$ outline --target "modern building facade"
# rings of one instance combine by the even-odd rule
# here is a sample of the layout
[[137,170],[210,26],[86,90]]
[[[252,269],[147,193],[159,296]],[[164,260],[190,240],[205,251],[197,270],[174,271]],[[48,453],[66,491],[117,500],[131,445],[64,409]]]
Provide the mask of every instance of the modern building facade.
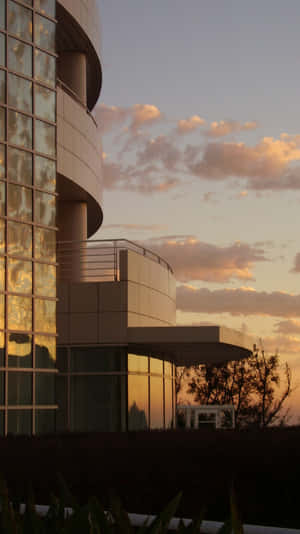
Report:
[[87,242],[102,223],[101,146],[96,123],[91,113],[99,97],[102,80],[99,17],[95,0],[0,0],[0,407],[0,434],[52,432],[56,430],[92,431],[103,430],[128,430],[168,428],[174,425],[175,401],[175,366],[246,356],[251,349],[251,342],[240,334],[219,327],[179,328],[175,326],[175,279],[170,266],[154,254],[128,242]]

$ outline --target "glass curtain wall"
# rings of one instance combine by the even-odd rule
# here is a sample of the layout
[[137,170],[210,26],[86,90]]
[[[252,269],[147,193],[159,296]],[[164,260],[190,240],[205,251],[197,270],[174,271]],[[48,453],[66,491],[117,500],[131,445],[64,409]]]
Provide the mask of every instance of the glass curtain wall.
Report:
[[56,307],[56,229],[55,225],[56,185],[56,143],[55,18],[55,0],[0,0],[0,332],[0,434],[15,433],[27,434],[53,431],[55,424],[55,409]]
[[152,429],[163,429],[173,428],[175,419],[175,367],[172,363],[148,356],[128,354],[125,349],[109,347],[58,347],[57,354],[57,365],[59,372],[56,383],[56,398],[59,408],[57,412],[57,431],[133,431]]

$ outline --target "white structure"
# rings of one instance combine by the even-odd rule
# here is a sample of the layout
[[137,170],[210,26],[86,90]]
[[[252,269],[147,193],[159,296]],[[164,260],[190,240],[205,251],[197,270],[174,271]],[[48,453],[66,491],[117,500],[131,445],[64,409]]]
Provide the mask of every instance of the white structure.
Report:
[[190,429],[190,428],[199,429],[203,425],[212,427],[216,429],[235,429],[235,411],[233,405],[201,405],[197,406],[187,405],[177,405],[177,412],[183,415],[185,423],[185,428]]

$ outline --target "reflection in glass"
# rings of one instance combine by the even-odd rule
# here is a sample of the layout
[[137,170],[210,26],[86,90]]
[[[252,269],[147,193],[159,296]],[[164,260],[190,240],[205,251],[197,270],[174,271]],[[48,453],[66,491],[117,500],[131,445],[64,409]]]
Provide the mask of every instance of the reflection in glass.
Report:
[[43,119],[55,122],[55,96],[56,96],[55,92],[39,85],[35,85],[35,114]]
[[56,302],[48,300],[35,299],[35,330],[40,332],[49,333],[56,333]]
[[167,376],[172,377],[172,363],[165,361],[164,364],[164,375]]
[[7,430],[8,434],[25,435],[32,435],[32,410],[8,410],[8,423]]
[[128,371],[135,372],[141,372],[148,373],[148,362],[149,360],[147,356],[143,356],[132,354],[128,354]]
[[44,82],[49,85],[55,88],[55,58],[46,53],[42,52],[38,50],[35,50],[35,78],[36,80]]
[[28,258],[32,256],[32,227],[28,225],[24,224],[17,223],[12,221],[7,221],[8,229],[8,243],[7,241],[8,254],[16,256],[28,257]]
[[123,427],[121,404],[125,403],[125,389],[122,385],[125,377],[117,376],[103,376],[71,376],[71,431],[120,431]]
[[47,264],[35,263],[35,294],[41,296],[56,297],[56,267]]
[[[4,332],[0,332],[0,365],[2,368],[5,364],[5,336]],[[1,400],[0,402],[1,404]]]
[[41,48],[54,52],[55,52],[55,23],[39,15],[35,15],[35,44]]
[[4,395],[5,387],[5,376],[4,372],[0,372],[0,404],[3,405],[5,404],[5,393]]
[[0,294],[0,329],[3,330],[4,330],[5,325],[4,320],[5,314],[4,316],[5,302],[4,294]]
[[159,429],[163,428],[163,378],[155,376],[151,376],[150,379],[150,429]]
[[24,79],[18,76],[12,74],[8,74],[8,104],[13,107],[25,112],[32,113],[32,82]]
[[150,358],[150,373],[153,373],[162,375],[163,373],[163,361],[155,358]]
[[[0,0],[0,29],[5,29],[5,11],[5,2],[4,0]],[[1,44],[0,42],[0,46],[1,48]]]
[[5,262],[4,257],[0,257],[0,291],[4,291],[5,287]]
[[52,195],[48,195],[48,194],[36,191],[35,196],[35,222],[47,226],[55,226],[56,214],[56,209],[55,211],[56,203],[56,197]]
[[36,259],[42,259],[46,260],[50,262],[55,262],[56,258],[56,232],[52,230],[49,230],[36,227],[35,230],[35,255]]
[[0,107],[0,140],[3,141],[5,140],[5,134],[6,130],[5,123],[5,112],[4,108]]
[[56,378],[55,389],[56,387],[56,402],[58,405],[58,409],[56,412],[56,432],[65,431],[68,427],[68,417],[67,388],[67,377],[59,376],[59,374]]
[[0,178],[4,178],[5,176],[5,149],[4,145],[0,144]]
[[0,215],[3,216],[5,215],[5,184],[4,182],[0,182]]
[[32,368],[32,336],[25,333],[24,334],[16,333],[9,333],[8,336],[8,366],[18,368]]
[[13,144],[22,146],[26,148],[32,148],[32,119],[20,113],[13,111],[8,111],[8,141]]
[[8,66],[10,70],[32,77],[32,47],[8,36]]
[[15,182],[19,182],[25,185],[32,185],[32,155],[29,153],[21,150],[8,147],[8,179]]
[[46,154],[55,157],[56,145],[55,126],[53,126],[38,120],[35,120],[35,147],[36,151]]
[[55,431],[55,422],[56,410],[38,410],[36,411],[35,420],[35,433],[37,434],[41,434],[54,433]]
[[37,10],[44,14],[52,17],[55,18],[55,9],[56,1],[54,0],[36,0],[35,6]]
[[24,187],[12,184],[8,184],[8,205],[7,214],[9,217],[16,218],[26,221],[32,221],[32,190],[28,189]]
[[27,331],[32,329],[32,299],[28,297],[25,297],[8,295],[8,311],[7,309],[8,317],[8,328],[11,330],[18,330],[22,331],[27,330]]
[[8,373],[8,405],[28,405],[32,404],[32,373],[28,372],[10,371]]
[[35,156],[35,185],[41,189],[45,189],[54,193],[56,189],[56,167],[55,162],[46,158],[39,156]]
[[35,368],[54,368],[56,359],[56,337],[52,336],[48,336],[36,335],[35,338],[35,349],[36,353],[35,358],[36,358],[35,363]]
[[17,293],[32,294],[32,263],[28,261],[23,261],[16,259],[8,258],[8,291]]
[[5,221],[2,219],[0,219],[0,254],[4,254],[5,246]]
[[40,405],[51,405],[55,404],[55,374],[53,373],[50,374],[46,373],[36,373],[36,385],[35,389],[36,399],[36,403]]
[[66,372],[68,369],[68,352],[67,348],[63,347],[57,347],[57,351],[56,358],[57,356],[56,362],[56,366],[60,372]]
[[172,428],[173,426],[173,394],[172,379],[165,379],[165,428]]
[[144,430],[148,428],[149,417],[148,416],[148,376],[128,375],[128,429],[133,431],[140,430]]
[[0,65],[2,66],[6,66],[6,43],[4,34],[1,34],[0,32]]
[[87,347],[83,348],[71,348],[71,371],[78,372],[106,372],[121,371],[124,364],[123,363],[125,358],[124,353],[121,349],[113,348],[96,348]]
[[17,4],[9,0],[8,5],[8,31],[23,39],[30,41],[32,40],[32,11]]
[[[6,97],[6,89],[5,85],[6,81],[5,71],[1,70],[0,71],[0,103],[5,103]],[[1,47],[1,43],[0,45]]]

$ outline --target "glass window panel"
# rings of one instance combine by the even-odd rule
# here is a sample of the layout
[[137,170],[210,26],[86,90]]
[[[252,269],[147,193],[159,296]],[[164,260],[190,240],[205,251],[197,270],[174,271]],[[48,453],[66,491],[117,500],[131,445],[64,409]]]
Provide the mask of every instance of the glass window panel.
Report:
[[31,153],[8,147],[8,178],[12,181],[18,182],[27,185],[32,185],[32,157]]
[[36,411],[35,420],[35,433],[38,434],[51,434],[55,432],[55,424],[56,410],[38,410]]
[[0,257],[0,290],[3,291],[4,291],[5,287],[5,262],[4,257]]
[[8,328],[11,330],[18,330],[23,331],[32,329],[32,299],[28,297],[15,296],[9,295],[8,298],[8,311],[7,309],[8,317]]
[[56,197],[52,195],[48,195],[48,194],[36,191],[35,196],[35,222],[47,226],[55,226],[56,216]]
[[28,372],[14,371],[8,371],[8,405],[28,405],[32,404],[32,373]]
[[173,364],[169,362],[165,361],[164,364],[164,372],[165,376],[169,376],[172,377],[172,366]]
[[[4,332],[0,332],[0,365],[2,368],[5,364],[5,336]],[[0,389],[0,398],[1,396],[1,391]],[[2,402],[1,400],[0,403]]]
[[0,329],[4,330],[5,324],[4,320],[5,314],[5,299],[4,294],[0,294]]
[[17,218],[26,221],[32,221],[32,190],[24,187],[12,184],[8,184],[8,198],[7,215],[10,217]]
[[0,404],[3,405],[5,404],[5,396],[4,392],[5,388],[5,376],[4,372],[0,372]]
[[0,215],[3,216],[5,215],[5,184],[4,182],[0,182]]
[[22,0],[23,3],[28,5],[31,6],[33,5],[33,0]]
[[144,356],[132,354],[128,354],[128,371],[133,372],[148,373],[148,362],[149,360],[147,356]]
[[0,178],[4,178],[5,176],[5,149],[4,145],[0,144]]
[[56,232],[52,230],[49,230],[35,227],[35,255],[36,259],[42,259],[47,260],[50,262],[55,262],[56,258]]
[[25,333],[24,334],[16,333],[8,333],[8,366],[18,368],[32,368],[32,336]]
[[5,29],[6,21],[6,16],[5,18],[6,13],[5,4],[6,6],[5,0],[0,0],[0,29]]
[[[1,70],[0,71],[0,103],[5,103],[6,97],[6,76],[5,71]],[[1,47],[1,43],[0,45]]]
[[83,348],[71,348],[71,370],[77,372],[105,372],[122,371],[124,368],[125,353],[122,349],[106,348],[94,348],[87,347]]
[[51,405],[55,404],[55,379],[56,375],[54,373],[50,374],[46,373],[36,373],[36,381],[35,388],[36,400],[36,404],[43,405]]
[[8,65],[9,69],[15,72],[23,74],[32,77],[32,47],[23,43],[23,42],[17,40],[10,37],[8,37]]
[[56,268],[57,267],[45,264],[35,263],[35,294],[41,296],[56,297]]
[[173,394],[172,379],[165,379],[165,428],[172,428],[174,424],[173,419]]
[[32,435],[32,410],[8,410],[8,423],[7,430],[8,434],[27,435]]
[[28,225],[18,223],[10,221],[8,221],[8,239],[7,246],[8,254],[25,257],[32,257],[32,227]]
[[148,376],[128,375],[128,430],[134,431],[143,430],[147,429],[149,421],[148,410]]
[[9,73],[8,78],[8,105],[9,105],[18,109],[25,112],[32,113],[32,82],[15,75]]
[[15,259],[8,258],[8,291],[12,292],[28,294],[32,294],[32,263],[28,261],[24,261]]
[[5,109],[1,107],[0,108],[0,140],[3,141],[5,140],[6,125],[5,124]]
[[2,219],[0,219],[0,253],[3,254],[4,254],[5,248],[5,221]]
[[35,50],[35,78],[36,80],[44,82],[50,86],[55,87],[55,79],[56,75],[55,62],[55,58],[52,56],[39,50]]
[[48,190],[55,193],[56,187],[56,166],[55,162],[46,158],[39,156],[35,156],[35,185],[40,188]]
[[125,418],[125,411],[123,416],[122,405],[125,405],[125,391],[124,382],[125,376],[71,376],[71,431],[120,431],[123,427],[123,417]]
[[67,377],[60,376],[56,376],[56,381],[55,385],[56,389],[56,402],[58,405],[58,409],[56,412],[56,432],[62,432],[68,430],[68,406],[67,395],[68,391],[67,388],[68,386]]
[[35,15],[35,44],[41,48],[54,52],[55,52],[55,23],[39,15]]
[[36,0],[36,4],[35,5],[36,9],[43,13],[44,14],[52,17],[55,18],[55,11],[56,1],[54,0]]
[[56,130],[55,126],[50,125],[36,119],[35,124],[35,150],[53,157],[55,156],[56,148],[56,136],[55,134]]
[[163,373],[163,361],[155,358],[150,358],[150,373],[153,373],[162,375]]
[[163,429],[163,378],[155,376],[151,376],[150,379],[150,429]]
[[8,2],[8,31],[23,39],[30,41],[32,40],[32,11],[17,4],[10,0]]
[[56,366],[60,372],[64,372],[68,370],[68,349],[64,347],[57,347],[57,355]]
[[50,121],[55,122],[56,98],[56,93],[51,90],[36,84],[35,87],[35,112],[36,116],[38,116],[42,118]]
[[13,111],[8,111],[8,141],[12,144],[18,145],[27,148],[32,148],[32,119],[20,113]]
[[35,330],[46,333],[56,333],[56,302],[47,300],[35,299]]
[[0,33],[0,65],[2,66],[6,66],[6,43],[4,34]]
[[56,359],[56,337],[45,336],[39,335],[35,335],[35,349],[36,353],[35,358],[35,364],[36,368],[54,368]]

